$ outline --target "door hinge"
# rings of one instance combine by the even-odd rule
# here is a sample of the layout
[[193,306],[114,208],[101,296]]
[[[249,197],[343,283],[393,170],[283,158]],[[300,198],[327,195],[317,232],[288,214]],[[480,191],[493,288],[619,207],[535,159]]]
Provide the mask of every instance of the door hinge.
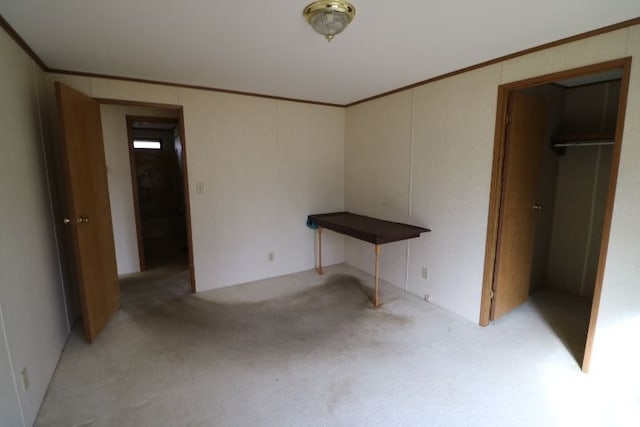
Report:
[[509,126],[511,123],[511,118],[508,114],[506,117],[505,115],[505,126]]
[[495,297],[495,293],[494,290],[491,290],[490,293],[490,298],[492,301]]

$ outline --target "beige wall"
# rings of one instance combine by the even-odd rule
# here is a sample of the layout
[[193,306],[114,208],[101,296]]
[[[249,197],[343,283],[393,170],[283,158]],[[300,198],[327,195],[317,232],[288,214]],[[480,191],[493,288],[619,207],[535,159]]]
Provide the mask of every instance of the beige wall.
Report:
[[[32,425],[56,365],[69,330],[67,322],[57,254],[43,147],[43,135],[49,132],[39,113],[44,79],[44,74],[23,51],[4,31],[0,31],[0,94],[0,127],[2,134],[0,145],[0,304],[0,426]],[[24,391],[20,374],[25,367],[28,372],[30,387]]]
[[101,114],[110,200],[118,274],[122,275],[140,271],[137,236],[130,165],[126,119],[126,115],[145,116],[177,117],[176,111],[126,106],[110,105],[101,105]]
[[[432,302],[477,322],[481,287],[477,279],[482,277],[488,198],[491,171],[493,131],[495,121],[496,89],[500,71],[500,66],[492,66],[352,107],[347,109],[346,167],[347,206],[351,211],[392,220],[403,220],[433,229],[418,239],[382,248],[382,274],[384,278],[420,297],[430,295]],[[371,249],[356,242],[348,242],[345,261],[370,272]],[[429,280],[422,279],[422,267],[429,269]]]
[[[413,100],[412,93],[405,92],[348,109],[347,120],[345,155],[346,179],[346,209],[355,213],[366,213],[371,216],[399,222],[415,222],[410,215],[410,189],[408,184],[411,171],[408,166],[411,156],[411,108]],[[406,260],[407,242],[398,242],[382,246],[381,271],[382,278],[396,284],[404,285],[407,265]],[[345,247],[345,258],[348,263],[363,270],[372,271],[374,259],[372,246],[367,243],[347,237]]]
[[[628,56],[640,57],[640,26],[635,26],[533,53],[352,107],[347,109],[346,169],[347,206],[358,213],[391,217],[391,211],[382,209],[392,193],[401,199],[403,211],[392,215],[432,228],[432,232],[408,243],[408,252],[392,251],[393,262],[408,266],[406,281],[398,272],[387,273],[385,278],[419,296],[430,294],[434,303],[477,323],[479,315],[495,122],[497,89],[500,84]],[[592,371],[609,370],[622,366],[633,367],[632,361],[640,359],[640,344],[624,335],[640,329],[640,224],[637,220],[640,216],[640,107],[640,68],[633,64],[615,204],[599,319],[595,335]],[[371,270],[363,261],[369,249],[348,244],[346,262]],[[422,265],[431,269],[428,282],[421,278]],[[365,156],[371,163],[363,165],[360,156]],[[373,171],[377,174],[368,179],[363,178]],[[385,179],[384,188],[377,183]],[[393,153],[388,159],[384,153]],[[378,136],[385,133],[384,141]]]
[[[312,268],[314,264],[314,233],[305,226],[306,216],[311,213],[344,210],[344,109],[214,92],[112,80],[52,74],[48,76],[50,81],[59,80],[93,97],[170,104],[183,106],[189,184],[196,283],[198,292]],[[324,254],[327,265],[344,261],[344,244],[341,236],[328,234]],[[198,194],[195,187],[200,182],[204,189],[203,194]],[[268,252],[274,252],[274,261],[268,261]]]

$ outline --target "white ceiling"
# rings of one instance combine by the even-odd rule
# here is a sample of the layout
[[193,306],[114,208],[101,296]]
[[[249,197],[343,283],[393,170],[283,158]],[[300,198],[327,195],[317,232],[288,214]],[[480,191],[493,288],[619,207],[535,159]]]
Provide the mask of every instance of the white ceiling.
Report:
[[353,23],[330,43],[311,29],[301,15],[307,0],[243,0],[0,0],[0,13],[50,68],[171,82],[322,102],[346,104],[501,56],[640,16],[640,0],[395,0],[352,0],[357,12]]

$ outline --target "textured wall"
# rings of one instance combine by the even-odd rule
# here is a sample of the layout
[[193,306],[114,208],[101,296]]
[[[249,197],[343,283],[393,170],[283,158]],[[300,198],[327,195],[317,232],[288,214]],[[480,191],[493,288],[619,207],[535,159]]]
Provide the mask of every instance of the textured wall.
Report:
[[[43,132],[47,133],[40,116],[44,75],[36,65],[4,31],[0,31],[0,56],[3,62],[0,70],[0,127],[3,136],[0,145],[0,294],[0,392],[0,426],[32,425],[65,341],[68,330],[56,245],[43,148]],[[23,368],[27,368],[30,386],[24,391],[20,374]]]
[[[364,214],[388,220],[402,222],[415,222],[410,215],[410,170],[409,166],[411,155],[412,92],[402,93],[353,107],[347,110],[347,123],[346,138],[349,143],[345,145],[346,167],[346,179],[345,183],[347,208],[350,212]],[[380,262],[382,278],[396,284],[404,286],[406,273],[407,242],[397,242],[383,246]],[[353,238],[346,238],[345,257],[347,263],[366,271],[374,271],[374,250],[372,245]]]
[[[492,155],[493,130],[495,121],[496,91],[500,67],[493,66],[352,107],[347,109],[346,168],[347,207],[356,212],[398,221],[405,221],[431,228],[432,232],[407,242],[383,246],[381,271],[384,278],[418,296],[430,295],[433,302],[477,322],[483,265],[484,244]],[[372,272],[371,249],[361,244],[347,244],[346,262]],[[422,279],[422,267],[429,269],[429,280]]]

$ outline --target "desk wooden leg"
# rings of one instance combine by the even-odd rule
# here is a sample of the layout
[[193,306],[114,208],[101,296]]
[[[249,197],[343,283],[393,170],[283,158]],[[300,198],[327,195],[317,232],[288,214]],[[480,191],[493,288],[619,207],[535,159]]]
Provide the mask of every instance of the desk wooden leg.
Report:
[[375,280],[374,299],[373,304],[376,308],[380,305],[379,292],[379,261],[381,245],[375,245]]
[[322,227],[318,227],[317,229],[318,241],[318,264],[316,268],[317,273],[321,275],[323,274],[322,259]]

